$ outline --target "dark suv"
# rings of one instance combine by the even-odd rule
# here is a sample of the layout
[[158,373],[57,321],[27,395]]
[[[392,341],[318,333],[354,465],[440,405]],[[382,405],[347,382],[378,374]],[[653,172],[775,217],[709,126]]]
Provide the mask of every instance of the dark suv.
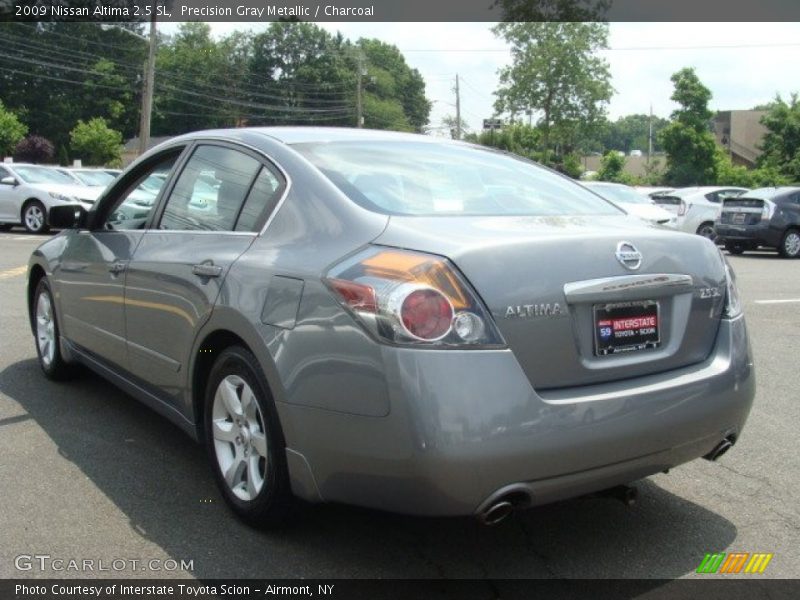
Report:
[[752,250],[762,247],[776,248],[781,256],[789,258],[797,258],[800,254],[800,187],[774,187],[756,189],[741,196],[724,200],[720,215],[715,224],[718,243],[724,243],[726,250],[732,254],[740,254],[746,250]]

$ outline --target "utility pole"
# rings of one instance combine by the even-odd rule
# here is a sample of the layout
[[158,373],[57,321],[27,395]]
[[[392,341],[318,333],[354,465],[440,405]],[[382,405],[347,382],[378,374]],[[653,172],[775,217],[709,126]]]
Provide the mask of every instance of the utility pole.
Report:
[[358,54],[357,77],[357,98],[356,96],[357,104],[356,108],[357,110],[357,119],[356,128],[362,128],[364,124],[363,109],[363,78],[365,74],[364,59],[363,53],[360,50]]
[[140,120],[139,143],[139,153],[140,155],[147,151],[150,139],[151,120],[154,86],[155,55],[156,47],[156,16],[157,0],[153,0],[150,25],[148,57],[145,64],[144,75],[144,82]]
[[651,156],[653,151],[653,128],[652,121],[653,117],[652,106],[652,102],[650,106],[649,123],[648,145],[647,160],[647,165],[650,165]]
[[462,136],[461,116],[460,105],[459,75],[456,74],[455,90],[456,98],[456,139],[460,140]]

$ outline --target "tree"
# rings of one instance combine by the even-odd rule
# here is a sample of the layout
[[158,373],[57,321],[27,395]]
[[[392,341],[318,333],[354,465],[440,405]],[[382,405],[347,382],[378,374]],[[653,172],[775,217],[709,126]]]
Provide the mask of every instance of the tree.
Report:
[[706,185],[717,181],[717,144],[710,130],[710,121],[713,113],[707,108],[712,94],[700,81],[693,68],[685,68],[672,75],[671,80],[675,86],[671,98],[681,106],[671,114],[672,122],[659,133],[659,140],[667,153],[667,168],[664,178],[668,184],[677,186]]
[[[646,152],[649,146],[649,136],[651,117],[645,114],[633,114],[620,117],[615,121],[608,121],[600,126],[598,138],[604,150],[619,150],[627,154],[636,149]],[[668,120],[653,115],[652,119],[654,151],[661,151],[658,141],[658,134],[669,124]]]
[[79,121],[70,133],[72,155],[79,158],[88,165],[95,166],[118,166],[121,162],[122,136],[120,132],[109,128],[104,118],[94,118],[87,122]]
[[448,131],[452,139],[457,139],[457,132],[460,126],[462,137],[469,135],[469,127],[467,122],[462,118],[459,120],[455,115],[446,115],[442,120],[442,128]]
[[42,136],[34,135],[29,135],[20,141],[16,146],[14,152],[14,160],[22,162],[42,163],[46,163],[51,161],[54,155],[54,146],[52,142]]
[[800,102],[797,94],[792,94],[788,103],[779,96],[766,108],[767,113],[763,116],[761,122],[768,130],[762,145],[762,154],[759,158],[758,165],[762,168],[768,168],[781,174],[784,178],[794,182],[800,181]]
[[18,119],[17,115],[6,109],[0,100],[0,158],[9,155],[28,132],[28,127]]
[[601,121],[613,91],[608,63],[597,54],[608,47],[608,25],[604,23],[582,22],[556,23],[517,22],[499,24],[492,30],[511,44],[512,64],[500,70],[500,86],[496,92],[495,107],[498,113],[510,113],[512,118],[529,110],[534,111],[538,116],[537,124],[541,130],[541,149],[546,153],[555,150],[570,151],[586,131]]
[[601,161],[601,165],[597,175],[597,180],[612,182],[622,182],[624,178],[625,157],[615,150],[611,150],[604,155]]

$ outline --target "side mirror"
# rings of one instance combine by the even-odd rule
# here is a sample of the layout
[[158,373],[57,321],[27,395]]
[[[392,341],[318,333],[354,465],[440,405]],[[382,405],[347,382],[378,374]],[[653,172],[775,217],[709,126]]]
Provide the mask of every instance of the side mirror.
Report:
[[50,227],[58,229],[85,228],[87,224],[87,212],[81,205],[61,205],[51,207],[48,214],[48,223]]
[[0,179],[0,184],[14,186],[15,188],[18,184],[18,181],[12,176],[7,176]]

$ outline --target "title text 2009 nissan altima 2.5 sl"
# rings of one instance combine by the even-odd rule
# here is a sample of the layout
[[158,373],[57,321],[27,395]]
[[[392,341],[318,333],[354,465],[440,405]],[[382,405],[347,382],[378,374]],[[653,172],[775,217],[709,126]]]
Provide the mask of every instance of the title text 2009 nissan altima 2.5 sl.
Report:
[[[492,523],[514,509],[613,488],[702,456],[716,459],[738,439],[753,401],[754,373],[744,318],[732,271],[710,240],[643,223],[567,178],[520,158],[460,143],[407,134],[316,128],[267,128],[199,132],[172,139],[145,154],[116,180],[89,212],[71,206],[51,210],[51,224],[67,229],[39,247],[31,257],[28,290],[31,323],[42,369],[49,378],[63,378],[77,362],[91,368],[204,442],[221,492],[233,510],[250,523],[272,526],[286,520],[295,499],[347,503],[418,515],[473,515]],[[143,182],[161,182],[154,201],[146,207],[130,202]]]

